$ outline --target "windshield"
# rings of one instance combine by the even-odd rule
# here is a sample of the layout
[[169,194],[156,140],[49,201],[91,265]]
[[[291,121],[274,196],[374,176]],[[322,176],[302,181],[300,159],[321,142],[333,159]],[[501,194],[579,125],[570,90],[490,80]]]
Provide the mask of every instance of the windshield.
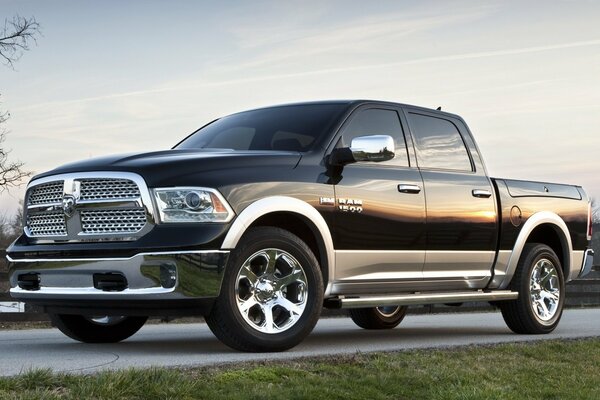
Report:
[[283,106],[244,112],[224,117],[201,128],[180,143],[175,148],[180,149],[203,148],[214,148],[240,150],[274,150],[306,152],[312,149],[332,127],[347,107],[347,104],[314,104]]

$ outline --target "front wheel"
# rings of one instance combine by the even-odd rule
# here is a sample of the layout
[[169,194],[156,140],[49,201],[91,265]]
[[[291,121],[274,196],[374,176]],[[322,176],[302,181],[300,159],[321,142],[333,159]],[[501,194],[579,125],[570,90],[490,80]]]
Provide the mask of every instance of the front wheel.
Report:
[[230,256],[223,280],[221,292],[211,312],[205,319],[212,332],[225,344],[237,350],[259,352],[287,350],[301,342],[313,329],[320,315],[323,301],[323,282],[318,262],[309,247],[298,237],[287,231],[272,227],[257,227],[248,231]]
[[106,316],[88,316],[64,314],[49,314],[51,321],[62,333],[71,338],[78,341],[88,343],[115,343],[127,339],[138,331],[147,321],[147,317]]
[[351,318],[355,324],[364,329],[394,329],[404,318],[407,311],[407,306],[384,306],[380,307],[351,309],[349,311]]
[[562,315],[565,296],[565,284],[560,261],[552,249],[546,245],[533,243],[525,246],[510,286],[511,290],[519,292],[519,296],[517,300],[498,302],[504,319],[509,328],[516,333],[529,334],[546,334],[552,332],[558,324]]

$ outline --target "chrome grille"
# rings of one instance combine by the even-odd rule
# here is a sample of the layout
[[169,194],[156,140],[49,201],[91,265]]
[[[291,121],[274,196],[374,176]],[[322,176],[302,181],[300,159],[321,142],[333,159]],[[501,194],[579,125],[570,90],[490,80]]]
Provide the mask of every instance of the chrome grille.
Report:
[[53,176],[32,182],[28,188],[26,196],[27,202],[25,209],[25,232],[30,237],[58,241],[135,240],[146,233],[153,227],[152,207],[148,189],[142,178],[136,174],[124,172],[83,172]]
[[138,187],[135,182],[127,179],[116,179],[98,178],[96,179],[80,179],[79,182],[81,183],[80,194],[82,200],[103,200],[140,198],[140,192]]
[[63,236],[67,234],[65,215],[62,211],[48,211],[27,215],[27,228],[31,236]]
[[34,187],[30,193],[27,200],[27,204],[30,205],[48,204],[59,203],[62,201],[63,193],[63,181],[62,180],[58,181],[55,181],[44,184],[39,185]]
[[119,233],[135,233],[140,231],[146,223],[146,214],[143,208],[127,209],[81,211],[81,218],[82,232],[88,234]]

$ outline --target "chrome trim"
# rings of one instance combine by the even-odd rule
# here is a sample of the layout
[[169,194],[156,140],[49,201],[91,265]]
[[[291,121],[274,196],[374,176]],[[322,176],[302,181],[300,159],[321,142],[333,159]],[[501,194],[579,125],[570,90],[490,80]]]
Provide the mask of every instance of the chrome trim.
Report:
[[417,194],[421,192],[421,187],[417,185],[409,184],[399,184],[398,187],[398,191],[402,193],[415,194]]
[[482,278],[489,278],[491,275],[491,270],[495,255],[495,251],[447,251],[426,251],[426,255],[423,273],[424,279],[446,279],[461,280],[465,282],[470,289],[480,289],[484,287],[473,287],[473,283],[468,283],[473,280],[480,284]]
[[[85,172],[52,175],[30,181],[26,189],[23,218],[24,233],[37,243],[54,243],[58,241],[62,243],[102,240],[135,240],[149,232],[155,224],[155,217],[153,205],[149,190],[144,180],[140,175],[129,172],[101,171]],[[68,196],[78,197],[80,189],[79,181],[86,179],[121,179],[133,181],[139,189],[140,197],[127,199],[109,200],[100,199],[96,200],[78,200],[74,206],[75,213],[71,217],[66,219],[66,225],[67,235],[49,235],[39,236],[31,235],[27,228],[27,218],[30,209],[36,212],[49,211],[65,211],[64,198]],[[143,208],[146,215],[146,223],[142,229],[134,233],[129,232],[121,233],[86,233],[82,232],[80,210],[92,208],[126,208],[129,207]],[[57,181],[63,181],[63,195],[60,202],[28,205],[28,198],[32,189],[38,186]]]
[[336,270],[336,275],[331,277],[336,283],[341,283],[347,281],[369,281],[392,280],[418,280],[423,278],[423,267],[425,260],[425,250],[419,250],[393,251],[388,250],[335,250]]
[[433,293],[415,293],[402,295],[384,296],[366,296],[354,298],[339,298],[341,308],[353,308],[376,307],[391,305],[397,305],[401,306],[406,305],[441,304],[448,303],[458,303],[468,301],[492,301],[513,300],[518,298],[519,293],[506,290],[499,290],[486,292],[482,291],[470,292],[455,292]]
[[302,216],[310,221],[318,231],[323,242],[325,249],[328,266],[328,270],[329,282],[323,282],[326,287],[325,291],[325,295],[329,295],[331,291],[332,280],[335,275],[335,257],[332,236],[328,226],[321,214],[311,205],[303,201],[293,197],[283,196],[266,197],[251,204],[242,211],[233,222],[222,244],[221,249],[234,249],[244,233],[253,222],[264,215],[275,212],[291,212]]
[[[154,299],[180,299],[218,296],[222,278],[229,251],[219,250],[194,250],[190,251],[147,252],[128,257],[54,258],[42,258],[16,259],[6,256],[10,263],[9,270],[10,292],[13,297],[26,300],[56,300],[131,299],[149,300]],[[102,272],[121,273],[126,277],[129,287],[121,291],[103,291],[93,287],[93,274]],[[18,275],[28,273],[39,273],[41,287],[37,290],[25,290],[18,287]],[[176,273],[174,285],[167,285],[161,280],[160,273],[163,267]],[[186,282],[180,282],[179,275],[185,270]]]
[[581,278],[585,276],[590,273],[594,264],[594,251],[591,249],[586,249],[585,253],[583,258],[581,271],[578,277]]
[[377,281],[434,280],[463,281],[465,288],[475,289],[482,288],[486,283],[482,279],[490,277],[492,264],[495,255],[495,251],[436,251],[414,250],[335,250],[336,272],[334,279],[337,285],[349,281],[364,282]]
[[538,226],[542,224],[549,224],[554,226],[559,234],[566,260],[565,265],[563,265],[565,281],[566,283],[576,277],[579,271],[572,269],[573,261],[573,255],[572,244],[568,228],[562,218],[553,212],[546,211],[543,211],[532,214],[523,225],[514,245],[508,264],[504,278],[498,287],[505,290],[509,285],[515,272],[520,257],[528,238],[533,230]]
[[197,254],[204,254],[221,253],[226,254],[231,252],[228,250],[198,250],[194,251],[178,251],[156,252],[148,252],[136,253],[135,255],[128,257],[106,257],[76,258],[52,258],[14,259],[7,255],[6,258],[10,263],[33,263],[37,262],[41,263],[48,262],[82,262],[105,261],[128,261],[140,256],[151,256],[174,255]]
[[359,136],[352,139],[350,148],[354,160],[358,162],[364,161],[369,162],[378,162],[387,161],[393,159],[395,155],[395,146],[394,139],[388,135],[370,135],[368,136]]
[[[235,213],[222,194],[216,189],[204,187],[178,186],[174,187],[160,187],[151,189],[153,204],[157,213],[157,223],[164,224],[196,223],[228,223],[235,217]],[[162,221],[160,217],[161,212],[157,202],[157,191],[170,191],[170,190],[174,191],[183,190],[206,191],[215,195],[227,210],[228,214],[227,218],[222,221],[188,221],[166,222]]]
[[492,193],[488,190],[477,189],[473,189],[472,191],[472,195],[473,197],[482,198],[488,198],[492,196]]

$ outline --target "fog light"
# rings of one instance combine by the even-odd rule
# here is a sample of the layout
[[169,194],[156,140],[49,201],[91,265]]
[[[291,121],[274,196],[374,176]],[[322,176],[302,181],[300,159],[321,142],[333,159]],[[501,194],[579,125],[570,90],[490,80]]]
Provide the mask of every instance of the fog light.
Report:
[[177,278],[176,267],[171,265],[164,264],[160,266],[160,279],[161,285],[165,288],[173,288],[177,282]]

